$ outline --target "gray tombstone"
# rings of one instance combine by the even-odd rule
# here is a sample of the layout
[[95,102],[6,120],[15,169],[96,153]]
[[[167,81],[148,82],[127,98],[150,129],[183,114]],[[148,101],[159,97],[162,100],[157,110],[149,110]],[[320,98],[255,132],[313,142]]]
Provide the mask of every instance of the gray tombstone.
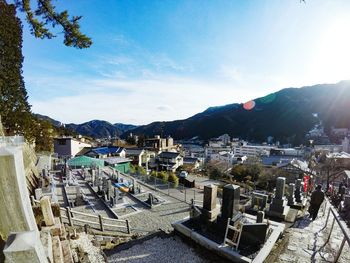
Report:
[[221,217],[225,222],[228,218],[232,218],[238,211],[239,213],[240,192],[240,186],[229,184],[230,185],[226,185],[223,189],[223,196],[221,210]]
[[212,184],[210,185],[205,185],[204,188],[203,207],[205,210],[210,211],[216,208],[217,192],[217,186],[216,186]]
[[294,205],[295,203],[295,194],[294,196],[295,190],[295,184],[291,183],[290,183],[288,187],[288,205]]
[[271,216],[275,216],[280,218],[285,219],[289,210],[288,201],[284,195],[285,180],[286,179],[282,177],[278,177],[277,180],[275,196],[272,200],[272,201],[269,208],[268,213]]
[[35,190],[35,198],[36,200],[40,200],[40,199],[43,195],[43,193],[42,188],[38,188],[36,189]]
[[108,180],[107,183],[107,195],[108,201],[112,195],[112,187],[111,180]]
[[108,184],[107,179],[108,178],[104,177],[102,179],[102,189],[106,194],[108,189]]
[[286,178],[282,177],[278,177],[276,183],[276,187],[275,198],[278,199],[282,199],[284,195],[285,188],[285,184]]
[[154,202],[154,197],[152,193],[149,193],[149,196],[147,202],[152,208],[152,206]]

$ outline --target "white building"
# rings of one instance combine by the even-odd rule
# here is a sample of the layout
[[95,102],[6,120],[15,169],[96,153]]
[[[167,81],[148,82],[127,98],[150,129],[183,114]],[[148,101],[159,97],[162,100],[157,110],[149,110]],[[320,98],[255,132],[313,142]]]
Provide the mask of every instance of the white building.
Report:
[[350,149],[349,145],[350,141],[348,137],[344,137],[344,139],[342,141],[342,151],[345,152],[349,153]]
[[93,146],[91,144],[81,141],[72,137],[57,137],[59,138],[54,138],[54,152],[58,154],[59,157],[73,157],[84,148]]
[[274,146],[262,145],[238,145],[233,147],[233,151],[234,155],[243,156],[254,156],[269,155],[271,149],[275,148]]

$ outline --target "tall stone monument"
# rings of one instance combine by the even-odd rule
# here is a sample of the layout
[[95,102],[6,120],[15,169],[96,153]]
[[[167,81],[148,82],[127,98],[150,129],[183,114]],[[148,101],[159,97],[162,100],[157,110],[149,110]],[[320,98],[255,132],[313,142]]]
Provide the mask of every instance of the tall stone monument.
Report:
[[297,179],[295,185],[295,196],[296,202],[301,203],[303,202],[303,184],[301,179]]
[[223,189],[223,196],[221,210],[221,219],[225,221],[226,223],[228,218],[231,218],[239,212],[240,192],[240,186],[229,184],[230,185],[226,185]]
[[288,200],[286,198],[284,194],[285,188],[285,184],[286,178],[282,177],[278,177],[276,183],[276,188],[275,195],[270,205],[269,210],[268,212],[269,216],[275,216],[283,219],[284,220],[288,213],[290,207],[286,204],[288,204]]
[[295,194],[294,196],[295,190],[295,184],[291,183],[290,183],[288,187],[288,205],[291,206],[295,204]]

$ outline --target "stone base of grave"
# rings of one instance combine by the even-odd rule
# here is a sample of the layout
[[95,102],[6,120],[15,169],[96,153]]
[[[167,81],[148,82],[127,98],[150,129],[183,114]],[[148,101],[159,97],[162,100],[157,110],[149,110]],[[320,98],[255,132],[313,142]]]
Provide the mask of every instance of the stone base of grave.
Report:
[[297,203],[296,201],[293,205],[290,205],[290,207],[296,209],[301,210],[305,208],[307,201],[307,200],[308,199],[304,198],[301,203]]
[[271,217],[275,217],[280,218],[284,220],[286,217],[290,208],[287,204],[289,202],[285,199],[273,199],[272,203],[270,205],[269,209],[266,213],[267,215]]
[[60,224],[60,219],[57,217],[54,218],[55,224],[52,226],[44,226],[40,229],[43,231],[51,232],[49,233],[53,236],[62,236],[64,232],[64,230],[61,223]]
[[62,246],[61,242],[58,236],[54,236],[52,239],[53,257],[54,261],[52,262],[57,263],[64,263],[64,260]]
[[295,197],[288,197],[288,205],[291,206],[296,204],[296,202]]
[[50,261],[51,262],[53,262],[53,258],[52,243],[52,237],[49,231],[41,231],[40,234],[40,238],[42,245],[43,245],[46,256]]
[[201,209],[201,214],[202,212],[201,218],[202,216],[203,220],[210,222],[214,222],[217,218],[218,214],[219,216],[220,211],[220,207],[217,207],[213,209],[214,210],[209,211],[205,209]]
[[70,247],[69,240],[65,240],[61,241],[61,242],[63,253],[63,262],[66,263],[74,263],[71,250]]
[[37,231],[28,231],[24,232],[16,232],[10,233],[5,245],[3,251],[5,258],[5,262],[21,262],[42,263],[48,263],[47,256],[46,258],[45,252],[40,240],[39,235]]

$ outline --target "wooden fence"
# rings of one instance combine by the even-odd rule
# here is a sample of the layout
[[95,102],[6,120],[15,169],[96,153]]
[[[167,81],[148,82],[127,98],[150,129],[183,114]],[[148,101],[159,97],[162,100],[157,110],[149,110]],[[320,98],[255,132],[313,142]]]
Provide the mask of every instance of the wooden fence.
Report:
[[[88,225],[101,231],[105,231],[105,229],[112,231],[124,231],[128,234],[131,234],[131,230],[130,225],[128,220],[110,218],[104,217],[101,215],[97,215],[75,211],[68,207],[64,208],[60,208],[61,214],[61,219],[62,223],[65,220],[70,226],[79,225],[81,226]],[[34,199],[34,196],[31,196],[32,205],[36,204],[40,204],[40,201]],[[86,218],[79,218],[78,216]]]

